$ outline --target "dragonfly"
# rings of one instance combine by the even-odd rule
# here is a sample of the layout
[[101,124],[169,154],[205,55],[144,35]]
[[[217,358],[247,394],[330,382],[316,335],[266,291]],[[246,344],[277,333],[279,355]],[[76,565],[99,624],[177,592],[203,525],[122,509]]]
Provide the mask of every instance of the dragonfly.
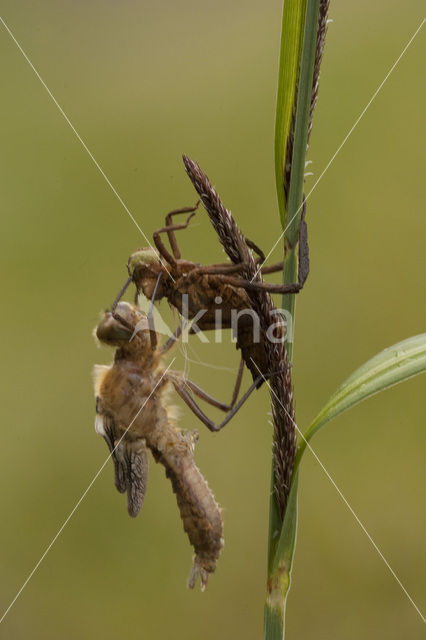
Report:
[[[100,343],[115,348],[115,357],[111,366],[96,366],[94,370],[96,406],[95,430],[106,441],[114,463],[115,487],[122,493],[127,492],[128,513],[134,517],[140,512],[146,492],[148,469],[148,449],[155,461],[164,466],[167,477],[171,480],[184,528],[195,551],[194,560],[188,583],[191,589],[200,576],[201,588],[205,588],[209,575],[214,572],[223,543],[223,527],[221,511],[212,493],[194,460],[194,448],[198,435],[196,431],[184,431],[177,426],[176,411],[169,403],[168,395],[173,388],[202,422],[212,431],[217,431],[227,424],[257,386],[255,381],[237,403],[244,368],[241,363],[230,404],[218,401],[180,373],[164,366],[164,357],[176,341],[170,339],[161,347],[155,328],[145,312],[129,302],[120,301],[114,304],[112,310],[104,312],[95,330],[95,336]],[[225,412],[225,419],[218,425],[209,419],[196,402],[194,396]]]

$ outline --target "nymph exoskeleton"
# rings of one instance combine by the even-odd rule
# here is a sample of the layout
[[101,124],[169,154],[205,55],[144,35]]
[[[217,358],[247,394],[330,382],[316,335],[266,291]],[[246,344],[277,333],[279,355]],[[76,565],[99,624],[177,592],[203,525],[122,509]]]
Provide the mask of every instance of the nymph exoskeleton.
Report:
[[[246,278],[247,266],[246,262],[203,265],[182,259],[175,234],[176,231],[186,229],[197,208],[198,204],[193,207],[188,207],[170,212],[165,218],[165,226],[154,232],[153,238],[156,249],[150,248],[140,249],[131,255],[128,262],[129,275],[135,284],[138,293],[142,292],[148,299],[152,300],[155,286],[160,275],[161,279],[156,291],[155,300],[164,298],[186,318],[196,319],[196,326],[202,331],[216,329],[216,319],[220,316],[221,328],[226,329],[232,328],[243,358],[252,375],[253,380],[259,380],[259,371],[267,374],[267,366],[262,335],[256,342],[255,319],[248,291],[263,291],[273,293],[296,293],[301,290],[308,275],[309,269],[307,230],[303,212],[300,230],[298,282],[288,285],[267,283],[260,279],[253,281]],[[263,266],[265,259],[263,252],[251,241],[244,237],[245,246],[239,255],[244,255],[248,247],[257,255],[256,262],[262,275],[282,270],[282,262],[269,266]],[[185,213],[189,214],[185,222],[180,224],[173,224],[173,216]],[[167,234],[172,252],[168,251],[162,239],[162,234]]]
[[[216,400],[178,372],[164,367],[162,358],[174,343],[174,338],[159,348],[154,327],[149,323],[147,315],[136,307],[125,302],[114,303],[113,311],[105,312],[96,330],[96,336],[100,342],[117,348],[112,366],[96,366],[95,371],[96,419],[95,430],[106,440],[114,461],[116,487],[121,492],[127,491],[129,515],[136,516],[142,505],[146,489],[148,465],[147,448],[151,450],[155,460],[164,466],[173,486],[185,530],[195,550],[194,564],[188,585],[193,587],[198,574],[203,588],[209,575],[214,571],[222,545],[222,520],[220,510],[209,487],[195,464],[193,453],[197,436],[196,432],[184,432],[176,426],[175,414],[168,401],[168,393],[173,387],[196,415],[212,431],[218,430],[226,424],[255,388],[254,382],[237,404],[243,369],[241,365],[230,405]],[[228,412],[221,424],[217,425],[208,418],[196,403],[193,394],[222,410]]]

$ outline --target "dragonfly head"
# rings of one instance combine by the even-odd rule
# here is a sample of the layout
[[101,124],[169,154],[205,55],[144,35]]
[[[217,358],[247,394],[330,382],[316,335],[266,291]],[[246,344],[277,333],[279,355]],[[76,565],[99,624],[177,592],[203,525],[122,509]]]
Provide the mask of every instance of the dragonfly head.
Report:
[[110,311],[104,312],[100,321],[95,331],[95,335],[101,343],[131,351],[138,352],[143,351],[151,345],[149,326],[147,315],[135,306],[123,301],[118,303],[116,308],[114,314]]
[[[137,287],[148,299],[152,298],[153,293],[159,273],[163,271],[158,252],[150,247],[136,250],[129,258],[128,263],[128,269],[129,273]],[[161,285],[157,288],[156,299],[160,299],[164,296]]]

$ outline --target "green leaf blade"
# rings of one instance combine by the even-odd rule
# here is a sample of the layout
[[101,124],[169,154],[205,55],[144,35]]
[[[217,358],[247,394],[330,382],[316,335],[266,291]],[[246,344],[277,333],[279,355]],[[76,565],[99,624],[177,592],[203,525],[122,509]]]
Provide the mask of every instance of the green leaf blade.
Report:
[[287,143],[291,125],[295,100],[303,35],[303,28],[305,16],[306,0],[285,0],[283,11],[279,71],[275,131],[275,172],[278,203],[282,227],[285,228],[287,215],[285,206],[284,183],[284,177]]
[[306,442],[310,440],[314,434],[328,422],[347,409],[381,391],[421,373],[426,372],[426,333],[424,333],[407,339],[387,348],[362,365],[339,387],[316,417],[305,434],[304,439],[300,445],[298,459],[299,460],[306,446]]

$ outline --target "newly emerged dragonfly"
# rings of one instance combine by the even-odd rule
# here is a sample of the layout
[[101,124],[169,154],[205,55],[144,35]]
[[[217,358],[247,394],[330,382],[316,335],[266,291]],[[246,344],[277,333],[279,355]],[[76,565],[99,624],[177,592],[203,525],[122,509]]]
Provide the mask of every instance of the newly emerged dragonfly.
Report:
[[[130,256],[128,263],[129,278],[136,284],[137,293],[142,292],[148,299],[153,300],[154,289],[161,274],[161,280],[155,294],[155,301],[164,298],[183,315],[190,319],[196,319],[196,325],[202,331],[215,329],[218,316],[222,329],[234,328],[237,348],[241,349],[243,359],[252,374],[253,380],[259,380],[259,371],[266,374],[268,369],[262,335],[258,341],[254,341],[254,333],[252,307],[248,293],[252,291],[262,291],[272,293],[298,293],[303,287],[309,272],[307,230],[303,211],[300,229],[298,282],[286,285],[267,283],[260,277],[254,281],[243,276],[247,271],[247,264],[243,261],[231,263],[202,265],[182,258],[175,232],[187,228],[199,204],[193,206],[172,211],[165,217],[165,226],[154,232],[153,238],[156,249],[150,248],[139,249]],[[265,256],[256,244],[242,236],[237,241],[245,243],[244,251],[238,253],[243,256],[248,247],[257,255],[256,262],[262,276],[266,274],[282,270],[282,262],[269,266],[264,266]],[[211,186],[209,196],[216,199],[215,206],[224,208],[218,195]],[[180,214],[189,214],[185,222],[178,224],[173,224],[173,217]],[[172,253],[166,247],[162,238],[162,234],[167,234]]]
[[[168,402],[169,390],[173,387],[196,415],[212,431],[220,430],[227,423],[255,388],[255,382],[237,403],[244,366],[239,371],[230,405],[217,401],[180,373],[164,367],[162,358],[176,341],[172,338],[161,348],[157,342],[158,337],[147,315],[135,306],[125,302],[115,303],[112,311],[104,313],[96,330],[96,336],[100,342],[116,348],[114,363],[110,366],[95,366],[96,417],[95,429],[106,441],[114,462],[116,489],[127,494],[129,515],[136,516],[141,508],[146,490],[148,466],[147,448],[151,451],[154,459],[165,467],[167,477],[171,480],[185,530],[195,550],[194,563],[188,586],[193,587],[199,574],[204,589],[209,574],[213,572],[223,544],[221,513],[212,493],[195,463],[193,453],[197,435],[195,431],[185,432],[177,427],[175,412]],[[226,412],[226,417],[219,426],[210,420],[197,404],[193,395]]]

